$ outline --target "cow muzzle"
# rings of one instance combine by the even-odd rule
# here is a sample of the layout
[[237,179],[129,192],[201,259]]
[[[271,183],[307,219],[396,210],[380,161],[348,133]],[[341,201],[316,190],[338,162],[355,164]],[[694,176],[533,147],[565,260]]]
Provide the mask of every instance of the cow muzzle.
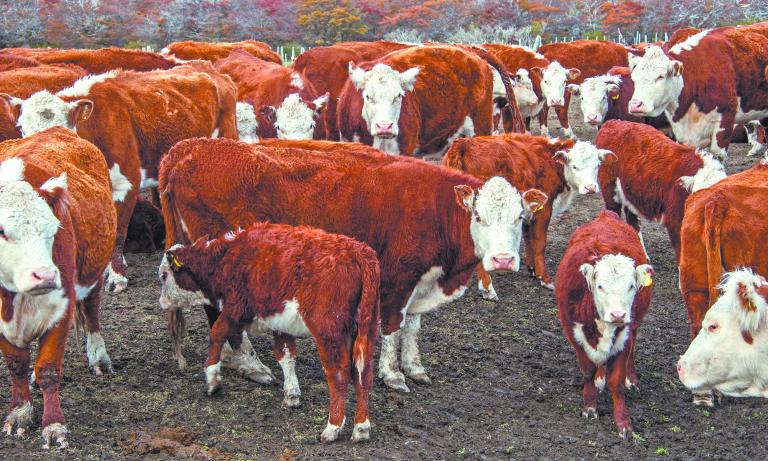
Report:
[[591,126],[595,126],[599,124],[600,122],[598,118],[598,115],[594,114],[587,114],[585,118],[585,122]]
[[548,101],[548,105],[551,107],[561,107],[565,104],[564,103],[563,99],[551,99]]
[[54,267],[41,267],[30,272],[27,287],[25,292],[31,295],[39,295],[48,293],[56,289],[61,288],[61,284],[58,269]]
[[374,124],[374,136],[382,138],[391,138],[395,136],[394,127],[394,122],[378,122]]
[[608,314],[608,319],[610,323],[623,325],[627,323],[629,318],[626,311],[617,310],[613,311]]
[[502,253],[496,255],[492,257],[493,270],[498,271],[512,271],[516,270],[516,258],[514,255],[507,253]]
[[648,108],[643,101],[633,99],[629,101],[628,108],[630,113],[637,114],[643,114],[648,112]]
[[595,193],[599,191],[599,187],[595,184],[588,184],[581,187],[580,194],[590,194]]

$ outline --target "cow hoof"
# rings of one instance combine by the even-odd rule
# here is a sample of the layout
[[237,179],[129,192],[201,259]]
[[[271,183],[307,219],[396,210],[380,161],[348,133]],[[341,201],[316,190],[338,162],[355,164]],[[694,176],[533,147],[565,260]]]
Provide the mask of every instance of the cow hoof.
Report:
[[32,422],[32,417],[33,409],[30,402],[28,401],[11,411],[6,418],[4,423],[3,430],[8,436],[12,436],[14,427],[16,427],[15,435],[18,437],[23,437]]
[[582,410],[582,415],[585,419],[590,420],[598,420],[598,413],[596,408],[594,407],[587,407]]
[[639,387],[638,387],[636,379],[634,381],[629,378],[625,378],[625,388],[630,391],[633,391],[639,393]]
[[383,379],[385,385],[391,389],[398,391],[399,392],[407,393],[411,392],[405,382],[405,377],[402,373],[398,373],[388,376]]
[[371,427],[370,422],[367,418],[363,423],[359,423],[355,424],[351,438],[352,442],[357,442],[368,441],[370,438],[370,431]]
[[293,395],[285,395],[282,403],[282,407],[286,409],[290,409],[299,408],[301,405],[300,394],[295,394]]
[[697,406],[715,407],[714,401],[714,397],[712,392],[703,392],[699,393],[693,393],[693,404]]
[[120,276],[123,278],[110,279],[106,284],[107,291],[111,293],[119,293],[123,291],[127,288],[128,282],[127,278]]
[[29,382],[30,387],[34,388],[38,388],[39,387],[36,380],[36,375],[34,370],[30,373]]
[[412,379],[415,382],[419,384],[426,385],[431,385],[431,380],[428,375],[425,372],[421,371],[423,372],[410,373],[409,372],[408,377]]
[[496,302],[497,301],[499,301],[499,298],[492,285],[489,290],[481,289],[480,292],[482,296],[483,299]]
[[42,431],[43,445],[43,449],[49,449],[54,441],[58,449],[65,449],[69,447],[66,437],[68,430],[63,424],[57,423],[52,423],[45,427]]
[[220,389],[222,380],[221,373],[221,362],[208,366],[205,370],[207,389],[207,393],[209,396],[215,393]]
[[632,427],[626,427],[622,428],[618,428],[618,433],[619,437],[626,441],[630,438],[632,438],[633,432],[631,428]]
[[554,283],[550,281],[551,282],[545,282],[545,281],[540,279],[539,282],[541,286],[549,290],[555,291],[554,290]]
[[336,441],[341,430],[342,426],[336,426],[332,424],[328,423],[326,427],[321,434],[320,439],[322,443],[328,443]]
[[244,373],[244,376],[249,380],[257,383],[263,385],[270,385],[274,382],[275,378],[270,369],[265,370],[255,370],[249,373]]

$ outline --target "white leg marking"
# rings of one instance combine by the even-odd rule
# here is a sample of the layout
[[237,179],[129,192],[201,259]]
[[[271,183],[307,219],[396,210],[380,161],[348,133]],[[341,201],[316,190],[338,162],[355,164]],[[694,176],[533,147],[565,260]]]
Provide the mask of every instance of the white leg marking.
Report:
[[68,430],[62,423],[52,423],[45,427],[42,431],[43,445],[43,449],[47,450],[50,449],[51,442],[57,443],[59,449],[65,449],[69,447],[66,437]]
[[379,360],[379,378],[384,380],[385,385],[393,389],[403,392],[410,392],[405,383],[405,377],[399,370],[398,362],[397,358],[398,348],[400,342],[401,332],[398,331],[388,335],[381,337],[381,352]]
[[222,379],[221,374],[221,362],[217,362],[216,364],[205,367],[205,372],[207,387],[207,391],[208,395],[211,395],[217,391],[220,387]]
[[354,442],[358,442],[368,440],[370,439],[370,430],[371,426],[370,422],[367,418],[364,422],[360,423],[356,423],[354,427],[351,439]]
[[236,370],[240,374],[250,380],[261,384],[268,385],[273,382],[274,376],[269,368],[261,362],[252,345],[246,332],[243,332],[241,347],[234,351],[226,342],[222,352],[221,360],[224,367]]
[[417,339],[420,328],[420,314],[410,314],[406,316],[405,324],[401,331],[401,352],[402,366],[403,370],[407,376],[420,383],[427,384],[431,382],[421,362]]
[[114,293],[118,293],[125,290],[128,284],[128,280],[125,276],[120,274],[115,271],[111,262],[107,269],[107,276],[105,286],[106,289]]
[[111,360],[107,352],[104,340],[102,336],[99,332],[94,332],[86,334],[86,352],[90,367],[96,375],[102,375],[104,371],[111,374],[113,370]]
[[329,421],[326,426],[326,427],[321,434],[321,442],[325,443],[330,442],[336,441],[340,432],[343,429],[346,419],[345,417],[342,421],[341,426],[332,425]]
[[22,405],[17,407],[10,412],[6,418],[4,423],[3,430],[8,436],[12,435],[14,426],[16,427],[16,436],[20,437],[24,436],[26,431],[32,422],[33,408],[30,402],[26,401]]
[[286,408],[296,408],[301,405],[300,400],[301,393],[295,369],[295,358],[291,353],[287,347],[283,349],[284,356],[279,362],[282,370],[284,382],[283,385],[284,395],[283,406]]
[[478,280],[478,289],[484,299],[495,301],[499,299],[492,282],[490,283],[488,289],[485,289],[482,283],[482,281]]

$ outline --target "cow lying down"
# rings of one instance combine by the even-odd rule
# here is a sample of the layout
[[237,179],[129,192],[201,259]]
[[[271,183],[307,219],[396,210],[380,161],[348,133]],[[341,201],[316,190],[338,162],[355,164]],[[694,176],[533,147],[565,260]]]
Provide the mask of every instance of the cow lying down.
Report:
[[379,295],[380,271],[375,252],[365,244],[348,237],[327,233],[313,228],[263,223],[257,223],[247,229],[228,233],[215,240],[200,239],[191,246],[175,245],[166,252],[159,269],[162,286],[160,305],[165,311],[179,309],[191,304],[203,304],[216,307],[219,315],[211,327],[209,352],[205,367],[208,395],[216,392],[221,386],[221,353],[226,341],[238,349],[245,328],[254,323],[274,333],[274,352],[284,374],[284,407],[300,406],[300,391],[295,371],[296,352],[295,337],[314,337],[328,383],[330,399],[330,413],[327,425],[321,436],[323,443],[336,440],[344,424],[346,392],[350,378],[354,381],[357,405],[352,441],[369,440],[368,396],[373,383],[373,356],[379,328]]

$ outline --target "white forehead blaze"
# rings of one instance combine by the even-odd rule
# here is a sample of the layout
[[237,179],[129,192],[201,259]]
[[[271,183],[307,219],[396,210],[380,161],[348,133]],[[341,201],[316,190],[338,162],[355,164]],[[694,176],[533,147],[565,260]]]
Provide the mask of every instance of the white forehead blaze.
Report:
[[[161,262],[158,269],[158,275],[162,284],[159,302],[160,306],[164,311],[175,310],[180,310],[186,307],[205,305],[209,302],[202,292],[202,290],[190,291],[181,288],[176,282],[165,253],[161,256]],[[183,247],[179,243],[165,251],[171,251]]]
[[476,193],[473,209],[473,217],[470,224],[470,230],[475,246],[475,254],[482,259],[483,265],[486,270],[495,270],[494,258],[513,259],[511,270],[519,270],[519,250],[522,233],[522,224],[525,213],[521,194],[505,179],[499,177],[494,177],[486,181]]
[[598,148],[590,142],[586,141],[577,141],[572,148],[564,153],[566,159],[563,170],[565,179],[568,184],[572,189],[576,189],[580,193],[595,192],[599,192],[598,179],[599,167],[605,156],[611,153],[610,151]]
[[538,103],[538,98],[533,89],[533,85],[528,70],[524,69],[520,69],[515,73],[518,75],[518,79],[513,89],[518,106],[530,106]]
[[413,90],[419,71],[418,67],[411,68],[403,72],[396,71],[386,64],[378,63],[368,72],[350,63],[349,69],[351,81],[362,94],[363,99],[362,116],[366,123],[371,134],[375,136],[397,136],[399,132],[398,122],[403,98],[406,92]]
[[579,87],[579,93],[581,109],[586,119],[589,115],[597,115],[598,121],[602,122],[608,110],[609,97],[608,93],[612,88],[619,89],[621,82],[621,76],[603,75],[587,78]]
[[685,189],[691,193],[710,187],[727,176],[724,167],[721,162],[716,159],[710,154],[704,151],[697,151],[697,155],[699,155],[703,162],[703,166],[692,176],[684,176],[680,178],[680,183]]
[[24,138],[54,126],[60,126],[70,128],[69,117],[70,105],[57,96],[43,90],[34,94],[21,103],[21,113],[18,120],[17,125],[21,130]]
[[564,97],[564,93],[567,79],[568,79],[567,70],[558,61],[552,61],[544,70],[541,85],[543,94],[548,102],[555,100],[562,100]]
[[646,265],[635,267],[635,260],[621,254],[610,254],[604,256],[593,265],[589,264],[583,264],[580,269],[586,280],[593,297],[598,316],[604,321],[611,322],[616,313],[624,313],[623,323],[630,323],[633,314],[631,310],[635,295],[640,286],[639,279],[647,274],[650,278],[650,266]]
[[659,116],[671,104],[675,102],[679,96],[684,84],[681,72],[682,67],[678,61],[674,61],[667,56],[659,46],[652,46],[647,48],[644,56],[633,60],[634,66],[631,72],[631,78],[634,83],[634,92],[629,105],[631,112],[633,106],[638,102],[643,104],[641,114],[648,116]]
[[275,125],[279,139],[301,140],[312,139],[314,131],[316,111],[311,108],[302,100],[298,94],[294,93],[287,96],[281,105],[277,108]]

